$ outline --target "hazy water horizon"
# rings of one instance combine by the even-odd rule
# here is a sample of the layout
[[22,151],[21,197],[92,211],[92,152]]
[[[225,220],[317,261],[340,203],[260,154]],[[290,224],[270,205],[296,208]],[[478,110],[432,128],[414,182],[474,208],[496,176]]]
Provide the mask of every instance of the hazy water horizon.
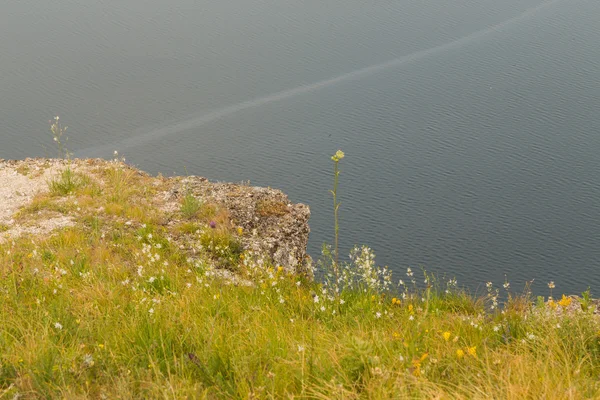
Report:
[[57,114],[70,126],[70,148],[78,155],[110,157],[117,149],[132,163],[151,173],[202,175],[214,180],[240,181],[280,188],[294,201],[312,206],[310,253],[316,258],[321,243],[332,238],[330,155],[339,148],[345,151],[340,185],[343,250],[361,242],[373,247],[381,264],[391,265],[399,279],[408,265],[451,275],[474,290],[488,280],[501,283],[506,275],[515,287],[533,278],[542,293],[547,281],[556,281],[558,291],[577,292],[600,284],[599,177],[600,123],[600,50],[594,45],[600,37],[600,3],[587,0],[510,0],[501,3],[464,0],[447,5],[437,0],[419,2],[387,1],[374,5],[351,0],[310,3],[225,0],[219,3],[185,0],[169,2],[131,0],[113,4],[106,0],[84,5],[72,0],[58,0],[50,5],[31,0],[8,5],[0,20],[0,75],[2,131],[0,135],[0,159],[54,155],[46,120]]

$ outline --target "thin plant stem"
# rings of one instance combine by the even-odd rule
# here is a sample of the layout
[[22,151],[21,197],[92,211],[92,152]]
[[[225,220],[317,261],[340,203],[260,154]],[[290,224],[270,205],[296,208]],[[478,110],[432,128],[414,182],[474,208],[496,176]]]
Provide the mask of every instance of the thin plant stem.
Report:
[[334,218],[334,236],[335,234],[334,243],[334,267],[336,275],[338,275],[339,253],[339,221],[338,219],[339,205],[337,201],[337,190],[339,178],[339,174],[338,161],[334,162],[334,188],[332,192],[333,194]]
[[340,173],[338,164],[340,160],[344,157],[344,153],[340,150],[339,150],[331,157],[334,162],[334,184],[333,189],[331,192],[333,196],[334,216],[334,254],[333,267],[334,273],[336,277],[336,282],[339,282],[339,213],[339,208],[340,204],[337,200],[337,193],[339,178]]

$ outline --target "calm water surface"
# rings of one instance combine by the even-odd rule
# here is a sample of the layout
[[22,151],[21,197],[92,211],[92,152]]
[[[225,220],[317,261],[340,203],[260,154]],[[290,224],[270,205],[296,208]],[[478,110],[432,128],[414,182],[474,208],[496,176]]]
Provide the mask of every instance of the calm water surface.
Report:
[[353,0],[289,1],[132,0],[83,2],[71,0],[10,0],[0,15],[0,159],[55,155],[46,121],[58,113],[70,129],[70,147],[77,155],[109,157],[118,149],[130,162],[152,173],[202,175],[214,180],[241,181],[283,189],[293,201],[308,203],[312,208],[310,252],[318,257],[321,242],[331,240],[331,154],[340,147],[348,154],[341,164],[341,241],[345,252],[356,242],[373,246],[379,263],[390,265],[401,278],[407,265],[444,273],[475,290],[489,279],[502,284],[506,275],[515,288],[534,278],[534,289],[543,295],[547,281],[555,280],[558,291],[573,292],[592,286],[592,293],[600,295],[600,46],[600,2],[593,0],[454,0],[383,0],[377,3]]

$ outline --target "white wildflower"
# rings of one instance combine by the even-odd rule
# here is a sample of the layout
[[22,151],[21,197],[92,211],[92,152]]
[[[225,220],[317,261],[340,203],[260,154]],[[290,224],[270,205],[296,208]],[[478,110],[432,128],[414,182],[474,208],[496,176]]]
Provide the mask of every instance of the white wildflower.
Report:
[[94,362],[92,354],[85,354],[83,358],[83,362],[84,366],[89,367],[93,366],[94,364]]

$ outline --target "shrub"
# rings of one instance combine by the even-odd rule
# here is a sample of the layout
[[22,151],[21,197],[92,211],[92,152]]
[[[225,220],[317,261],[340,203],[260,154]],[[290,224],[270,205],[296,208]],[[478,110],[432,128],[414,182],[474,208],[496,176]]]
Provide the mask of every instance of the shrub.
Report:
[[58,178],[50,180],[48,184],[49,184],[50,192],[54,195],[67,195],[72,193],[76,190],[84,186],[89,182],[89,178],[88,178],[83,175],[74,172],[70,165],[66,169],[62,171]]
[[202,206],[202,202],[198,199],[191,193],[187,193],[183,199],[181,206],[180,211],[185,219],[191,219],[197,216],[198,213]]

